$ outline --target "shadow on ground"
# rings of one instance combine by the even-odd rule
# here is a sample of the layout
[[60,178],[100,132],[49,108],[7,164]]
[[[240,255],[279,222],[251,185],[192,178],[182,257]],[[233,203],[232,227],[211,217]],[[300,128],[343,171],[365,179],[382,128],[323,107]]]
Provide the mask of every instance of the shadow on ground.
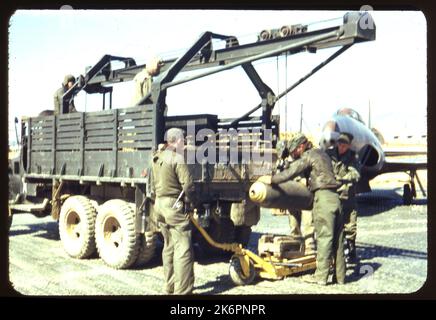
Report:
[[378,257],[389,257],[393,256],[410,258],[414,259],[418,259],[427,260],[427,252],[396,248],[371,244],[367,243],[357,243],[357,253],[360,258],[364,260],[372,259]]
[[[195,288],[199,290],[203,290],[207,289],[207,291],[201,293],[201,294],[208,295],[213,295],[222,293],[234,288],[237,286],[235,283],[233,283],[228,273],[223,275],[220,275],[213,280],[209,281],[206,283],[198,287]],[[258,277],[256,277],[253,281],[253,282],[246,286],[250,286],[255,285],[262,281],[266,281],[265,280]]]
[[359,260],[357,264],[353,265],[348,265],[346,269],[352,269],[353,273],[347,277],[347,282],[355,282],[361,279],[371,275],[375,273],[382,265],[381,263],[372,261],[371,260],[375,258],[382,257],[393,257],[391,256],[404,257],[414,259],[427,260],[427,253],[425,252],[405,249],[402,249],[365,243],[357,243],[357,253]]
[[348,283],[356,282],[366,277],[373,275],[381,266],[381,264],[377,262],[369,262],[363,263],[359,262],[351,267],[355,271],[349,275],[347,275],[346,280],[347,284]]
[[58,227],[58,223],[54,221],[52,222],[47,222],[35,224],[23,225],[16,226],[12,225],[11,229],[9,232],[9,236],[15,236],[28,235],[35,234],[35,236],[43,238],[50,240],[54,240],[56,241],[60,240],[59,232]]
[[[399,194],[402,192],[402,188],[396,188],[394,189],[374,189],[372,192],[359,194],[356,198],[357,209],[359,216],[370,216],[385,212],[399,206],[404,206],[402,196]],[[427,205],[427,198],[421,198],[419,199],[414,199],[411,205]]]

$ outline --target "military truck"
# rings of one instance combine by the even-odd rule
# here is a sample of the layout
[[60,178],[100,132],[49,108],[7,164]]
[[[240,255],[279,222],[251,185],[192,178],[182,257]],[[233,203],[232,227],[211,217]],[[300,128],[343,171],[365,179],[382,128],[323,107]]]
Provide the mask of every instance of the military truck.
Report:
[[[160,75],[152,83],[151,92],[135,105],[115,109],[112,105],[113,86],[120,82],[130,81],[146,65],[137,65],[133,58],[106,55],[77,80],[74,86],[63,95],[61,114],[44,113],[36,117],[23,117],[20,124],[21,146],[19,159],[12,162],[11,177],[23,182],[20,190],[11,196],[10,209],[13,214],[26,212],[42,217],[49,215],[58,222],[60,238],[65,250],[71,257],[81,259],[97,254],[112,268],[127,268],[145,264],[153,257],[159,228],[154,219],[150,163],[153,152],[164,142],[165,131],[172,127],[183,128],[187,134],[188,151],[201,152],[207,156],[205,161],[195,161],[189,165],[194,177],[196,192],[201,201],[194,208],[198,219],[216,241],[248,243],[251,229],[260,219],[260,209],[249,201],[247,193],[251,184],[260,176],[272,172],[276,156],[275,146],[279,135],[279,116],[271,114],[276,102],[354,44],[375,39],[375,24],[368,28],[367,22],[372,20],[370,14],[354,12],[345,14],[341,25],[312,31],[301,25],[289,26],[260,32],[257,41],[241,45],[236,37],[206,32],[180,57],[165,60]],[[166,115],[166,94],[171,87],[240,66],[259,93],[260,103],[237,118],[225,119],[211,113],[176,116]],[[263,81],[251,63],[262,59],[305,52],[315,53],[322,48],[340,47],[337,51],[298,81],[277,95]],[[89,94],[103,94],[102,111],[67,113],[70,101],[82,90]],[[205,250],[212,249],[199,237],[194,237]],[[257,110],[261,110],[261,116],[252,116]],[[120,62],[124,66],[115,68]],[[108,93],[109,103],[105,103]]]

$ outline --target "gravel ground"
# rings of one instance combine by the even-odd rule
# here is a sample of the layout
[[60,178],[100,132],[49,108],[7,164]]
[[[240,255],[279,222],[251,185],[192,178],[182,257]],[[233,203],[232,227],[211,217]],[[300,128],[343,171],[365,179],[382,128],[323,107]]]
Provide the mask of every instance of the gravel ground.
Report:
[[[419,194],[413,205],[403,207],[397,181],[395,189],[377,189],[372,193],[360,196],[358,203],[359,211],[357,248],[360,261],[358,265],[348,267],[347,272],[347,283],[343,285],[318,286],[304,283],[298,275],[275,281],[257,279],[252,285],[236,287],[231,281],[228,275],[228,258],[198,258],[195,263],[195,293],[202,295],[230,294],[235,295],[267,294],[282,295],[294,294],[371,293],[411,293],[419,290],[426,280],[427,274],[427,201]],[[163,295],[163,269],[159,254],[148,267],[134,270],[115,270],[108,267],[99,259],[76,260],[69,257],[63,250],[57,230],[57,224],[48,217],[39,219],[28,214],[15,216],[9,235],[10,280],[15,290],[23,295]],[[256,251],[257,241],[263,233],[285,234],[289,232],[288,219],[284,216],[272,216],[269,210],[265,209],[259,224],[253,228],[253,232],[249,245],[250,250]]]

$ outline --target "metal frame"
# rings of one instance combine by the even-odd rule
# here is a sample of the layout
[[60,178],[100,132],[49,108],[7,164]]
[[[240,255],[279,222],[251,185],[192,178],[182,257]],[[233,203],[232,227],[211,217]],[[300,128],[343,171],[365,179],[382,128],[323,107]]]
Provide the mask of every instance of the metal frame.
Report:
[[[164,115],[166,92],[168,88],[240,66],[241,66],[259,93],[261,103],[229,124],[229,128],[234,127],[241,121],[246,119],[255,111],[262,107],[262,129],[270,129],[272,109],[277,101],[349,48],[353,44],[357,42],[370,41],[375,39],[375,26],[371,29],[362,27],[361,21],[373,20],[368,13],[351,12],[344,15],[343,25],[307,32],[295,34],[285,37],[239,45],[236,37],[217,34],[210,32],[203,33],[183,55],[176,59],[165,60],[160,75],[152,85],[151,92],[136,104],[150,106],[153,111],[153,120],[155,125],[153,131],[155,149],[163,141],[164,129]],[[260,59],[277,56],[284,54],[294,54],[304,51],[315,52],[319,49],[329,48],[341,45],[340,49],[305,76],[277,96],[262,80],[251,63]],[[137,65],[132,58],[117,57],[105,55],[75,86],[64,95],[64,108],[68,105],[67,101],[82,89],[89,93],[102,93],[111,92],[111,88],[104,86],[119,82],[130,81],[146,65]],[[197,69],[209,69],[202,73],[177,80],[173,79],[180,73]],[[110,64],[112,60],[124,61],[127,67],[115,70],[110,70]],[[213,50],[212,43],[214,39],[226,41],[226,49]]]

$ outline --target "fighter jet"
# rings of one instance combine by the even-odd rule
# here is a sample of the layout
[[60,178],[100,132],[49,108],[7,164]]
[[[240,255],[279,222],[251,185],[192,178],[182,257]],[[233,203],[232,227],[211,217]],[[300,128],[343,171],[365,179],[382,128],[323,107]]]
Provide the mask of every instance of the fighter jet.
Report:
[[426,154],[426,151],[409,151],[405,150],[397,151],[394,150],[384,151],[381,145],[382,138],[379,132],[370,128],[366,125],[357,111],[349,108],[343,108],[338,110],[334,116],[324,125],[321,138],[319,144],[322,149],[326,149],[331,147],[335,144],[340,132],[346,132],[351,133],[354,137],[351,147],[358,155],[361,166],[361,178],[357,186],[357,193],[371,192],[369,181],[380,174],[394,172],[405,172],[409,174],[410,178],[410,182],[403,187],[403,200],[404,204],[410,204],[416,196],[415,179],[418,183],[422,194],[426,196],[425,191],[417,174],[417,170],[423,169],[427,169],[427,161],[420,159],[403,161],[397,160],[393,161],[385,159],[388,155],[389,157],[398,156],[408,156]]

